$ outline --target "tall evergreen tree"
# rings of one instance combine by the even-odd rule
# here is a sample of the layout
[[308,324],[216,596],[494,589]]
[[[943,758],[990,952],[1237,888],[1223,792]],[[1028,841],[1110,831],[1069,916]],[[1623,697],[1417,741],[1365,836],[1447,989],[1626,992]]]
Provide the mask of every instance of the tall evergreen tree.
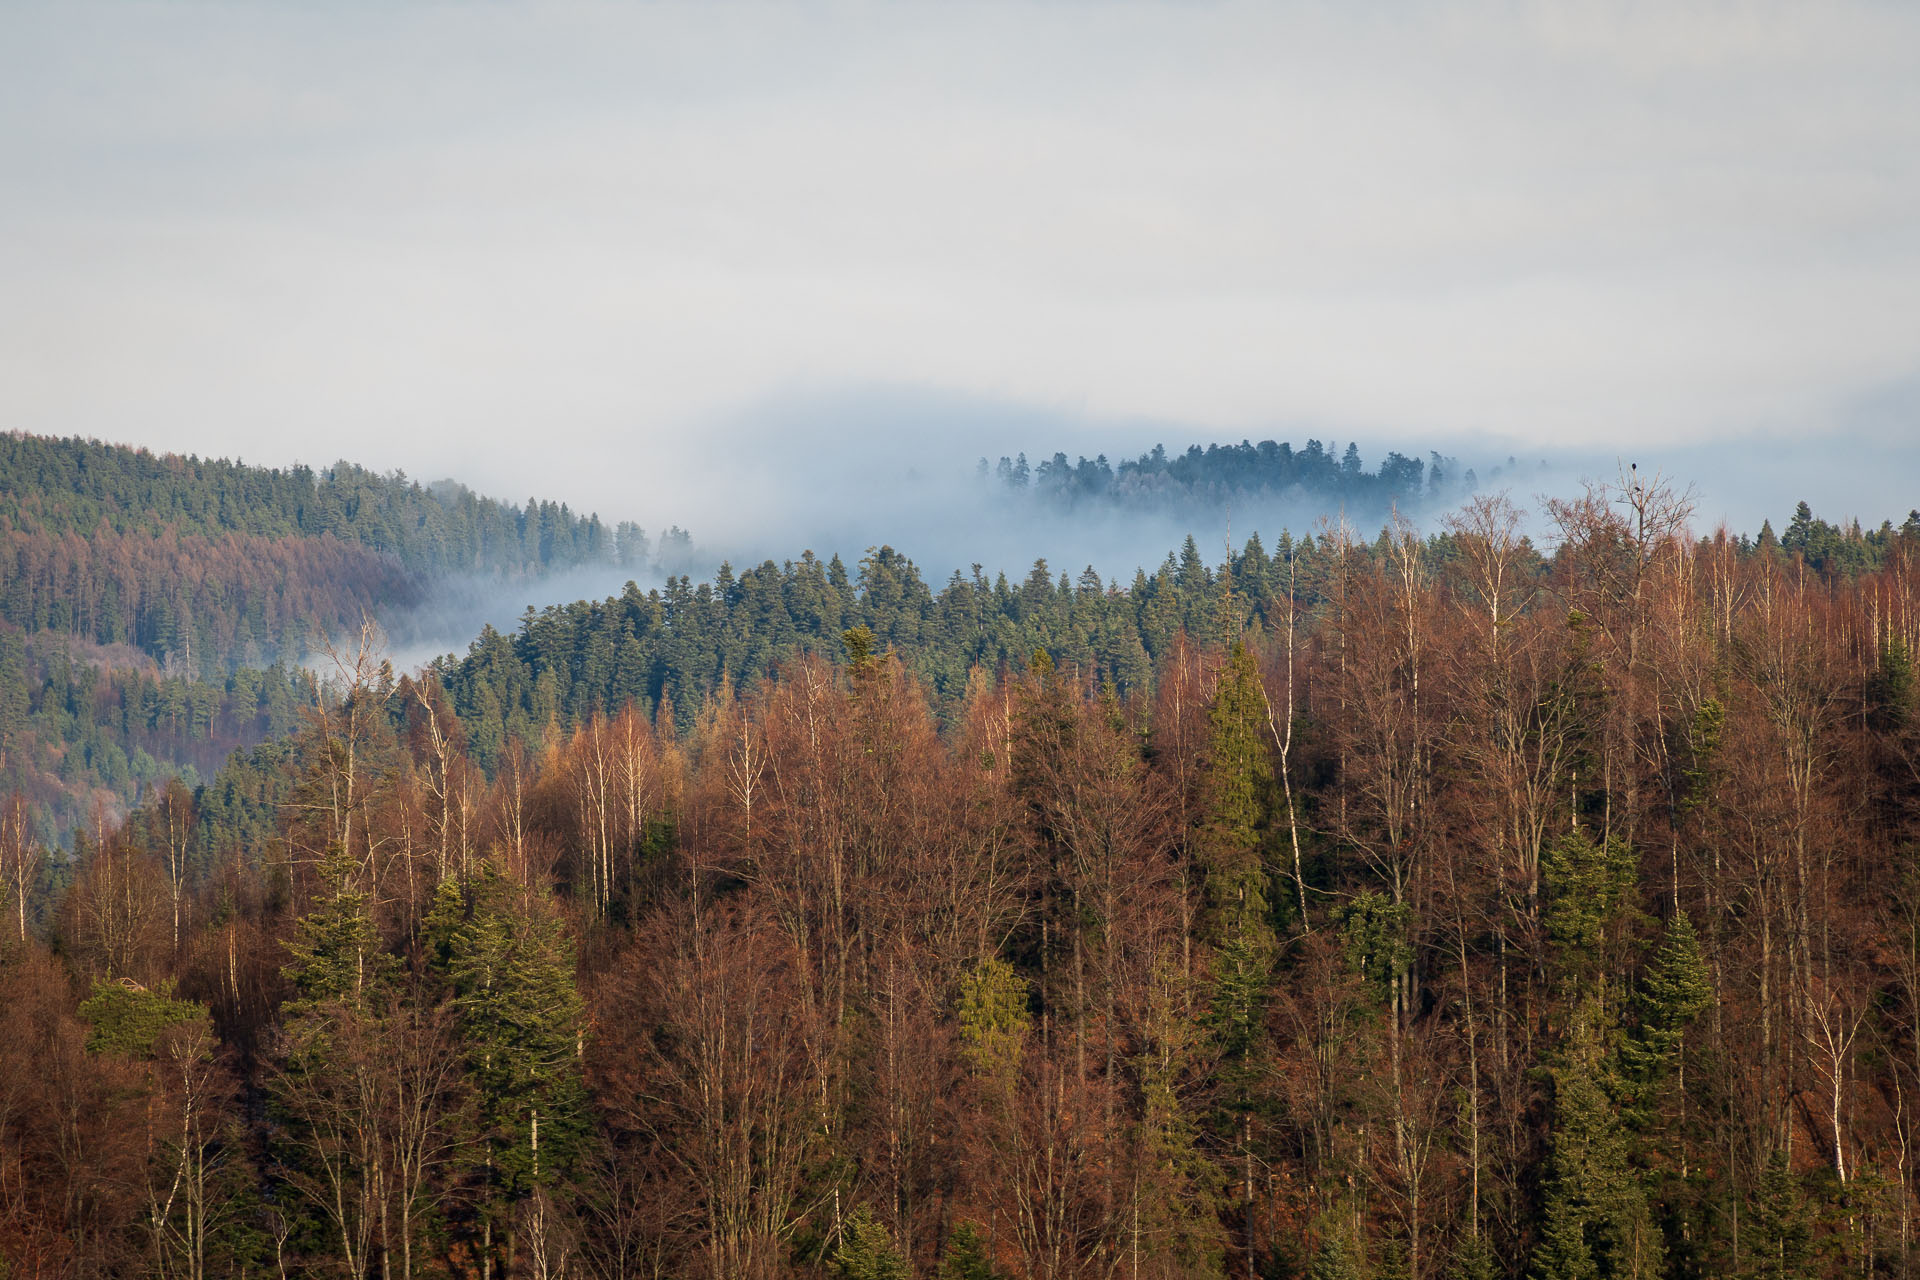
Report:
[[1594,998],[1606,1009],[1617,1014],[1617,998],[1608,986],[1624,921],[1632,906],[1638,868],[1631,848],[1618,839],[1596,840],[1582,830],[1574,830],[1549,843],[1542,856],[1542,876],[1548,893],[1544,921],[1563,992],[1571,1002]]
[[1236,1055],[1250,1049],[1260,1030],[1260,1005],[1274,956],[1275,942],[1268,895],[1268,873],[1262,853],[1263,802],[1273,774],[1261,733],[1265,717],[1257,669],[1245,644],[1234,644],[1209,711],[1209,733],[1203,782],[1203,818],[1198,843],[1204,876],[1207,935],[1216,947],[1213,1020],[1223,1047]]
[[559,917],[548,902],[530,897],[489,859],[464,885],[451,878],[440,884],[426,925],[435,963],[450,990],[484,1129],[483,1189],[490,1214],[502,1216],[515,1205],[566,1179],[587,1135],[588,1121],[582,1066],[585,1009],[575,985],[572,951]]
[[289,1014],[308,1014],[328,1003],[357,1008],[364,1005],[370,985],[387,975],[391,962],[382,950],[371,912],[368,893],[356,885],[357,863],[338,845],[328,850],[319,867],[322,889],[315,907],[297,921],[293,937],[284,944],[293,959],[281,971],[292,982],[296,996],[287,1006]]
[[1209,729],[1202,781],[1202,825],[1197,844],[1204,880],[1205,904],[1203,934],[1214,944],[1213,991],[1207,1018],[1223,1057],[1221,1106],[1233,1128],[1244,1220],[1242,1245],[1250,1259],[1254,1248],[1254,1181],[1253,1116],[1260,1103],[1259,1050],[1265,1031],[1265,1003],[1277,949],[1268,896],[1268,873],[1262,850],[1263,803],[1272,774],[1261,733],[1265,713],[1257,668],[1244,643],[1233,644],[1209,711]]
[[1801,1190],[1792,1173],[1784,1149],[1776,1148],[1770,1155],[1754,1194],[1750,1218],[1750,1262],[1745,1274],[1755,1280],[1802,1280],[1811,1275],[1811,1235]]
[[1676,1066],[1686,1030],[1712,1000],[1711,980],[1696,932],[1684,911],[1671,918],[1661,945],[1635,994],[1640,1021],[1634,1034],[1623,1041],[1621,1051],[1624,1074],[1643,1091],[1650,1090]]
[[912,1268],[901,1255],[885,1225],[876,1218],[869,1206],[861,1204],[847,1218],[843,1225],[842,1237],[833,1254],[835,1270],[844,1280],[911,1280]]
[[1613,1100],[1620,1084],[1606,1042],[1604,1016],[1597,1001],[1589,999],[1582,1004],[1553,1072],[1553,1125],[1540,1239],[1530,1271],[1535,1280],[1652,1280],[1662,1274],[1665,1260],[1664,1242],[1650,1212],[1646,1196],[1630,1163],[1627,1128]]
[[938,1280],[1001,1280],[1001,1273],[994,1268],[988,1252],[988,1245],[977,1225],[963,1220],[955,1226],[946,1244],[938,1273]]

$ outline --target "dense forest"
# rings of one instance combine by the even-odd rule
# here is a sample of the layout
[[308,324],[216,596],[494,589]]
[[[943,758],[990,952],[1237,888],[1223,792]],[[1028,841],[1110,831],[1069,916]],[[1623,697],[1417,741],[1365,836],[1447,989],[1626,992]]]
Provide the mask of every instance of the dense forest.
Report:
[[417,676],[392,672],[371,629],[335,654],[334,695],[196,788],[165,783],[124,823],[96,822],[65,858],[34,837],[25,796],[0,809],[0,1252],[7,1277],[132,1275],[895,1277],[1623,1277],[1907,1275],[1920,1251],[1914,1108],[1920,1075],[1920,520],[1865,533],[1797,514],[1784,535],[1694,537],[1683,499],[1640,484],[1549,504],[1550,553],[1536,551],[1504,498],[1478,496],[1431,537],[1401,523],[1366,541],[1337,528],[1208,564],[1194,547],[1131,584],[956,577],[936,593],[884,548],[854,570],[813,559],[542,612]]
[[0,623],[0,792],[23,796],[30,831],[40,843],[62,843],[76,827],[96,822],[96,809],[117,818],[172,778],[191,788],[214,776],[234,750],[291,735],[321,696],[314,676],[299,667],[240,668],[214,682],[167,675],[132,652],[108,653],[65,636],[27,636]]
[[[564,503],[529,501],[524,509],[478,496],[451,481],[424,487],[399,473],[383,476],[344,462],[320,472],[301,466],[280,470],[16,432],[0,434],[0,619],[26,631],[58,631],[104,646],[133,646],[180,673],[213,679],[237,666],[299,661],[320,631],[351,631],[365,614],[385,615],[417,605],[436,582],[454,576],[523,577],[585,564],[609,564],[643,574],[652,564],[649,538],[633,523],[605,526],[597,515],[577,516]],[[677,528],[666,539],[685,541]]]
[[271,469],[14,432],[0,434],[0,789],[25,795],[36,837],[49,840],[96,821],[96,805],[117,818],[170,777],[198,786],[234,751],[288,735],[319,690],[299,664],[319,654],[329,635],[351,635],[366,617],[405,624],[411,610],[432,611],[441,586],[524,579],[587,565],[607,565],[645,576],[688,556],[688,536],[670,528],[655,546],[638,526],[576,515],[563,503],[529,500],[524,509],[478,496],[450,480],[428,487],[342,462],[325,471]]
[[[991,466],[981,458],[976,473],[1005,499],[1032,502],[1058,509],[1082,509],[1104,505],[1177,514],[1217,511],[1235,501],[1285,499],[1326,510],[1344,510],[1355,519],[1382,520],[1395,508],[1409,512],[1443,507],[1472,493],[1480,483],[1474,471],[1434,451],[1426,462],[1391,450],[1376,470],[1366,470],[1358,445],[1350,442],[1342,453],[1337,445],[1310,438],[1297,452],[1289,442],[1191,445],[1182,453],[1170,454],[1163,445],[1113,466],[1104,455],[1070,461],[1060,451],[1032,466],[1024,453]],[[1488,473],[1494,483],[1518,466],[1513,458]]]
[[[738,573],[724,565],[710,584],[674,576],[660,589],[530,611],[514,635],[486,631],[463,657],[439,661],[433,673],[465,728],[469,750],[491,771],[507,738],[535,739],[552,723],[570,729],[590,714],[634,702],[645,712],[660,704],[695,707],[726,684],[749,685],[791,658],[810,653],[844,663],[843,631],[862,627],[901,660],[933,700],[939,722],[950,724],[977,668],[1022,670],[1035,650],[1124,697],[1150,696],[1155,674],[1181,636],[1220,643],[1251,628],[1270,631],[1282,625],[1275,601],[1310,611],[1326,607],[1344,565],[1389,559],[1410,526],[1386,527],[1369,543],[1343,523],[1297,539],[1283,532],[1269,554],[1257,534],[1215,567],[1191,538],[1150,573],[1140,569],[1125,589],[1086,569],[1073,578],[1038,560],[1023,580],[955,573],[936,592],[912,562],[886,546],[874,549],[850,572],[837,556],[823,563],[810,553],[778,566],[770,561]],[[1781,538],[1765,525],[1757,538],[1730,542],[1736,555],[1792,553],[1818,574],[1852,576],[1879,568],[1900,540],[1920,537],[1920,514],[1864,532],[1817,519],[1803,502]],[[1424,540],[1422,559],[1435,572],[1448,571],[1461,552],[1456,531],[1446,528]],[[1528,539],[1516,535],[1514,571],[1532,579],[1545,565]]]

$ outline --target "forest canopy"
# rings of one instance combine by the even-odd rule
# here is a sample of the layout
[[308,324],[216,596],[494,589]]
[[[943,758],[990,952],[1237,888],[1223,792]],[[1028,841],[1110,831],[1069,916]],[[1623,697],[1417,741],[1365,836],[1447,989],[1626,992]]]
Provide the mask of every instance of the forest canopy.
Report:
[[1914,1143],[1905,1100],[1920,1078],[1920,517],[1867,532],[1798,513],[1781,534],[1694,536],[1683,496],[1637,483],[1551,504],[1544,552],[1504,498],[1480,494],[1429,535],[1402,521],[1367,539],[1336,526],[1208,563],[1192,543],[1128,585],[1036,567],[1019,585],[978,573],[931,588],[897,552],[796,561],[541,611],[420,672],[395,672],[371,626],[332,651],[325,695],[286,675],[224,687],[76,661],[40,631],[0,631],[8,755],[57,723],[66,743],[185,731],[251,712],[262,735],[195,780],[153,777],[123,820],[98,806],[66,851],[50,846],[24,789],[0,808],[0,1254],[14,1275],[1223,1277],[1651,1277],[1903,1274],[1913,1257]]

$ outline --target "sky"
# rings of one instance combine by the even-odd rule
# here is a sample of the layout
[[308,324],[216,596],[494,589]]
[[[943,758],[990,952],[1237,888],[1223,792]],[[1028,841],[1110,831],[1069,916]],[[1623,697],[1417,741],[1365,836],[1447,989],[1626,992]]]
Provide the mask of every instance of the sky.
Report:
[[1389,449],[1554,459],[1561,473],[1609,475],[1629,456],[1696,485],[1701,522],[1750,527],[1807,496],[1821,512],[1876,521],[1920,504],[1920,6],[1898,3],[1460,3],[376,4],[31,4],[0,7],[0,429],[72,434],[271,464],[347,459],[514,498],[550,496],[657,529],[675,522],[745,558],[919,536],[930,559],[965,565],[975,531],[939,487],[984,454],[1109,453],[1245,438],[1356,440],[1370,465]]

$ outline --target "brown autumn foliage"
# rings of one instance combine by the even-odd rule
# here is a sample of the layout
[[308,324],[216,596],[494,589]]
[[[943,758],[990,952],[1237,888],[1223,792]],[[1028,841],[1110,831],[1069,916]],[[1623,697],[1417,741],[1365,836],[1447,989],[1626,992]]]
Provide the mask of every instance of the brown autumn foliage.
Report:
[[[126,977],[207,1004],[233,1084],[199,1094],[233,1125],[225,1150],[265,1207],[222,1226],[221,1267],[436,1275],[915,1276],[1123,1277],[1325,1274],[1550,1274],[1542,1236],[1550,1209],[1629,1195],[1658,1227],[1671,1276],[1907,1274],[1920,1209],[1920,720],[1908,658],[1920,645],[1920,562],[1904,546],[1875,572],[1831,581],[1774,552],[1740,552],[1725,534],[1693,542],[1672,496],[1629,489],[1556,507],[1561,550],[1536,573],[1503,502],[1474,504],[1437,540],[1394,529],[1373,549],[1330,538],[1290,630],[1248,635],[1262,686],[1252,787],[1271,938],[1247,996],[1207,915],[1205,846],[1219,819],[1225,637],[1183,636],[1145,698],[1117,699],[1067,670],[977,671],[945,719],[894,656],[868,653],[846,669],[809,657],[690,709],[613,707],[506,751],[491,778],[466,759],[462,727],[438,689],[357,665],[352,697],[318,714],[305,742],[305,779],[274,843],[188,877],[177,941],[169,853],[101,831],[56,913],[58,950],[13,936],[0,967],[0,1242],[17,1276],[143,1274],[150,1100],[170,1093],[148,1069],[86,1052],[82,981]],[[477,997],[447,985],[428,913],[487,866],[564,907],[587,1009],[573,1067],[586,1091],[562,1167],[490,1208],[480,1104],[489,1068],[458,1047]],[[336,1024],[327,1071],[294,1069],[288,948],[334,895],[365,902],[393,1003]],[[1611,1165],[1577,1186],[1574,1071],[1599,1080]],[[295,1149],[318,1135],[366,1157],[340,1174],[350,1207]],[[1628,1274],[1597,1215],[1582,1230],[1594,1275]],[[1244,995],[1257,1011],[1250,1034],[1231,1039],[1224,1010]]]

